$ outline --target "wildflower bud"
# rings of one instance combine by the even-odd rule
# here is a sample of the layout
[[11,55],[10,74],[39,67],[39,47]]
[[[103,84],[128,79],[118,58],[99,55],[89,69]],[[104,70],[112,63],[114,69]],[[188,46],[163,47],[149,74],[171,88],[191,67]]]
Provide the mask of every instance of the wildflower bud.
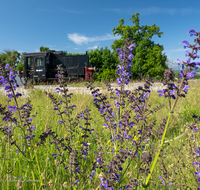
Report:
[[17,185],[17,189],[22,189],[22,181],[20,180],[18,180]]
[[41,178],[44,179],[45,179],[45,172],[41,173]]
[[51,179],[48,183],[48,184],[51,188],[53,185],[53,180]]
[[99,175],[99,178],[103,178],[104,176],[105,175],[101,172]]
[[59,161],[57,160],[53,161],[55,162],[55,166],[58,167],[59,165]]
[[62,186],[65,188],[67,188],[67,182],[64,182]]

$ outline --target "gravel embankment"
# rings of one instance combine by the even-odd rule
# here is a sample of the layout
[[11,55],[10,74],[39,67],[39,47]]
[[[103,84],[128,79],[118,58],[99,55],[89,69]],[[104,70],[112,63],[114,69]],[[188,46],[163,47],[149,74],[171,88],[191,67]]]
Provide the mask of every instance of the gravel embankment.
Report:
[[[91,94],[90,90],[85,87],[68,87],[69,91],[69,92],[83,94]],[[40,89],[45,90],[49,92],[56,92],[56,88],[60,86],[56,85],[36,85],[35,84],[34,89]],[[143,86],[144,83],[130,83],[130,84],[125,86],[125,90],[133,90],[139,86]],[[21,93],[26,96],[28,96],[29,92],[31,92],[31,89],[25,89],[24,86],[20,86],[17,90],[17,92]],[[161,83],[154,83],[152,87],[151,88],[152,91],[156,91],[160,89],[163,89],[163,84]],[[6,95],[6,90],[5,92],[4,87],[0,87],[0,93]],[[119,86],[115,83],[111,83],[111,85],[113,88],[114,89],[118,87]],[[99,88],[101,93],[102,92],[104,93],[108,90],[106,89]]]

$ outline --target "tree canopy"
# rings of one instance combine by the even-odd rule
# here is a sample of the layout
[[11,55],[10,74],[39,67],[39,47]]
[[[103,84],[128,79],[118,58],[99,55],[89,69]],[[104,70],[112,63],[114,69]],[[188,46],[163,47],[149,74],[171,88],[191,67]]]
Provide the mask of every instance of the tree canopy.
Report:
[[125,42],[125,39],[130,38],[128,39],[135,41],[133,42],[136,47],[137,48],[133,48],[132,55],[133,53],[134,57],[132,60],[132,66],[130,70],[132,73],[132,78],[137,78],[139,73],[142,73],[144,77],[148,74],[151,76],[158,76],[162,77],[164,73],[164,69],[167,68],[166,59],[167,61],[167,56],[162,54],[163,49],[164,49],[162,45],[156,44],[155,43],[151,41],[152,35],[156,35],[160,38],[163,33],[164,32],[159,32],[160,28],[154,24],[151,26],[146,25],[144,26],[139,26],[139,13],[137,13],[132,15],[132,17],[128,20],[132,20],[132,22],[134,26],[124,26],[124,18],[120,19],[118,27],[114,27],[112,31],[115,37],[116,34],[121,36],[122,37],[118,40],[114,40],[113,45],[112,43],[111,47],[113,50],[115,55],[117,55],[116,49],[119,48],[123,51],[123,47],[122,43]]
[[45,47],[41,46],[40,48],[40,52],[47,52],[45,51],[50,50],[49,47]]
[[15,50],[9,51],[11,50],[3,50],[4,52],[0,54],[0,59],[5,63],[11,64],[12,63],[18,64],[19,60],[18,62],[17,59],[20,59],[20,53],[19,53]]
[[95,66],[97,67],[95,68],[99,68],[103,70],[110,69],[108,70],[115,69],[116,69],[117,63],[119,62],[117,56],[119,56],[114,54],[108,49],[107,45],[104,50],[102,46],[99,50],[99,46],[97,49],[93,50],[91,50],[88,52],[90,61],[90,65]]

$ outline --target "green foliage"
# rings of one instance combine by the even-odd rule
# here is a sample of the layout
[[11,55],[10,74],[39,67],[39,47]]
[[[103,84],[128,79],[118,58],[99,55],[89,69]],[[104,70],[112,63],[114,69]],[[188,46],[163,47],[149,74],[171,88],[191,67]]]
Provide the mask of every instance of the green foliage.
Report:
[[135,26],[124,26],[124,19],[120,19],[118,27],[114,27],[112,31],[115,36],[117,34],[121,36],[121,39],[117,40],[116,39],[110,47],[114,50],[114,54],[117,55],[116,49],[121,47],[121,51],[123,47],[122,43],[125,42],[125,39],[130,38],[130,41],[133,40],[136,47],[137,48],[133,48],[132,54],[136,57],[132,60],[132,66],[131,71],[133,75],[131,77],[135,79],[138,78],[138,74],[141,73],[144,77],[148,74],[153,77],[159,76],[162,77],[164,73],[164,69],[168,68],[167,67],[167,56],[162,54],[163,49],[164,49],[162,45],[156,44],[155,43],[151,41],[152,35],[156,35],[160,38],[163,33],[164,32],[159,32],[160,28],[155,25],[149,26],[146,25],[141,27],[139,25],[139,19],[138,15],[140,15],[141,14],[137,13],[132,15],[132,17],[128,20],[132,20],[133,25]]
[[23,71],[24,69],[24,56],[23,55],[27,52],[23,52],[20,57],[20,60],[17,64],[16,71]]
[[89,58],[90,66],[93,65],[91,66],[96,66],[96,68],[102,68],[103,64],[102,56],[103,52],[103,48],[99,49],[101,50],[98,49],[99,47],[98,48],[94,50],[91,50],[87,53],[89,54]]
[[[22,54],[19,53],[15,50],[9,51],[11,50],[4,50],[4,52],[0,54],[0,59],[4,60],[3,61],[3,63],[9,63],[7,64],[15,63],[16,67],[16,71],[20,71],[24,70],[24,59],[23,55],[27,52],[20,53]],[[19,58],[19,62],[18,60]]]
[[106,46],[104,50],[101,46],[101,49],[98,49],[99,47],[97,49],[93,50],[91,50],[88,52],[89,56],[90,65],[94,66],[103,70],[109,69],[110,70],[116,69],[117,64],[118,66],[119,60],[118,55],[115,54],[109,50],[107,46]]
[[15,50],[9,51],[11,50],[4,50],[4,52],[0,54],[0,59],[3,60],[3,63],[13,64],[12,63],[18,64],[20,62],[16,60],[19,59],[20,59],[20,53],[19,53]]
[[24,64],[22,63],[18,63],[16,69],[16,71],[23,71],[24,69]]
[[175,78],[179,79],[180,72],[174,72]]
[[40,48],[40,52],[45,52],[49,50],[51,50],[47,47],[45,47],[41,46]]
[[84,55],[84,53],[67,53],[67,51],[63,51],[67,54],[65,55]]
[[102,60],[103,64],[102,66],[102,70],[104,70],[108,69],[112,70],[116,69],[117,66],[119,62],[117,56],[109,50],[107,46],[106,46],[104,50],[103,49]]
[[194,79],[200,79],[200,75],[199,74],[195,74],[197,75],[194,75]]
[[113,80],[116,79],[116,73],[117,69],[106,69],[101,73],[97,73],[99,72],[94,73],[94,80],[102,81],[103,79],[107,81],[111,81],[112,78]]

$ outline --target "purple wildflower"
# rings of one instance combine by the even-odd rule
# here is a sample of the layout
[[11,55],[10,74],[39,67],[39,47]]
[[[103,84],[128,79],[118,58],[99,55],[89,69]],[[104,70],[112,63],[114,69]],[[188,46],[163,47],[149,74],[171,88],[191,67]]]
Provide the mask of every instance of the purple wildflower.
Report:
[[64,122],[61,120],[59,120],[59,124],[62,124]]
[[10,110],[15,112],[17,109],[17,107],[13,106],[8,106],[9,109],[12,109]]
[[77,183],[81,180],[77,180],[74,182],[75,185],[79,185]]
[[6,64],[5,69],[9,70],[9,64]]
[[74,105],[70,107],[72,110],[73,112],[73,107],[76,107],[76,105]]
[[61,92],[61,89],[59,88],[54,89],[57,90],[57,93]]
[[189,85],[185,85],[182,90],[182,91],[187,92],[189,90],[186,88],[190,88]]
[[58,154],[53,153],[52,156],[56,156],[54,157],[56,160],[57,155]]
[[36,127],[34,125],[31,129],[34,131],[35,131]]

